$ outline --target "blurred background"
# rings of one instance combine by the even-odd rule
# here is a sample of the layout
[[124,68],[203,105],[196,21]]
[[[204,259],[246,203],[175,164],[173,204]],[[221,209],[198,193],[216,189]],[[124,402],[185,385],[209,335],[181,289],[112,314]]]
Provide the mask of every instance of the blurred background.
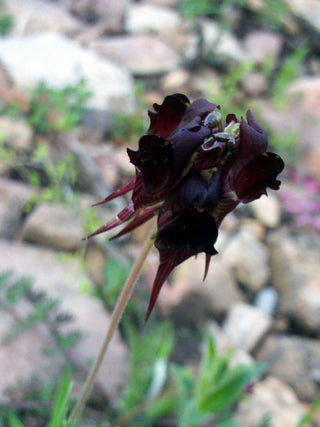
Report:
[[129,236],[110,242],[106,234],[86,242],[81,239],[114,216],[126,203],[125,197],[101,207],[90,207],[132,177],[134,170],[127,157],[126,147],[135,148],[148,126],[147,111],[169,94],[182,92],[192,100],[202,97],[220,105],[223,116],[235,112],[239,119],[250,108],[259,124],[268,132],[270,148],[282,156],[286,164],[280,191],[240,207],[223,221],[217,246],[219,253],[212,261],[206,282],[202,282],[204,263],[203,256],[186,261],[174,271],[161,291],[155,310],[146,327],[142,325],[159,258],[156,250],[150,253],[135,292],[105,360],[80,426],[172,427],[256,426],[320,426],[319,392],[320,378],[320,142],[320,0],[116,0],[0,0],[0,387],[0,426],[59,427],[82,385],[108,325],[112,308],[147,232],[143,226]]

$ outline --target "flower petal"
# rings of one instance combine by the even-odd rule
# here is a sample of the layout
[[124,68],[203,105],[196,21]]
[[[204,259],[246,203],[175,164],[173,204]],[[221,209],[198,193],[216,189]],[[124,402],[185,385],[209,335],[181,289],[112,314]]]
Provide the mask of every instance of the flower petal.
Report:
[[240,142],[237,153],[234,163],[232,167],[235,175],[247,165],[251,161],[255,158],[262,153],[266,151],[268,144],[267,135],[254,120],[250,110],[247,113],[247,118],[248,124],[242,117],[240,125]]
[[266,194],[266,188],[269,187],[275,190],[279,189],[280,181],[276,180],[277,175],[284,169],[284,161],[277,155],[273,153],[262,153],[253,160],[236,176],[235,183],[235,191],[239,199],[243,203],[248,203],[258,198],[263,194]]
[[173,163],[173,155],[172,148],[169,142],[162,137],[154,135],[144,135],[139,142],[139,150],[135,151],[127,149],[130,160],[138,169],[141,175],[143,183],[143,190],[147,193],[152,194],[156,194],[162,191],[166,186],[169,180]]
[[87,236],[87,239],[102,233],[110,230],[122,224],[132,218],[136,213],[133,202],[131,200],[128,205],[114,218],[111,220],[106,224],[99,228],[94,232]]
[[115,191],[106,198],[105,199],[94,204],[91,206],[93,207],[104,204],[134,189],[136,181],[136,177],[132,177],[129,181],[129,182],[125,184],[117,190]]
[[124,235],[125,234],[133,230],[144,223],[151,219],[159,208],[155,207],[156,208],[151,208],[142,210],[138,212],[135,218],[128,224],[118,233],[110,238],[110,240],[112,240]]
[[221,174],[219,169],[218,171],[209,173],[207,177],[205,173],[196,172],[187,175],[178,187],[169,194],[166,202],[163,207],[164,209],[169,208],[175,214],[189,208],[198,208],[207,210],[212,213],[219,200],[221,189]]
[[217,238],[218,232],[215,222],[212,216],[207,211],[200,212],[196,209],[191,209],[183,212],[179,215],[174,217],[158,229],[155,244],[160,254],[160,264],[154,281],[150,300],[145,321],[147,321],[151,313],[159,293],[164,282],[171,271],[178,265],[190,257],[204,251],[207,255],[214,255],[218,252],[214,249],[214,244]]
[[151,122],[148,130],[147,134],[159,135],[165,138],[177,127],[190,103],[189,99],[185,95],[177,93],[166,97],[161,105],[155,104],[153,106],[156,112],[149,111],[148,113]]

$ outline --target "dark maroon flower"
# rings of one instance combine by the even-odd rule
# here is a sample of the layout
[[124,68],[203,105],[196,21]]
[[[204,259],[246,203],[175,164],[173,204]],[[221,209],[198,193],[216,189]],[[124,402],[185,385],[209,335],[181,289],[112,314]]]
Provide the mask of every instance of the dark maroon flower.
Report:
[[282,159],[274,153],[267,152],[267,136],[248,110],[246,118],[239,121],[234,114],[229,114],[223,122],[220,107],[203,99],[199,99],[190,104],[188,98],[180,93],[165,97],[162,105],[153,104],[155,112],[149,112],[150,124],[148,131],[139,141],[139,149],[135,151],[128,149],[129,158],[136,168],[135,177],[98,204],[105,203],[132,190],[131,202],[114,219],[93,233],[89,237],[99,234],[131,220],[114,238],[118,237],[134,229],[154,216],[158,214],[158,226],[155,243],[160,255],[160,263],[154,283],[147,313],[146,321],[150,315],[162,286],[168,275],[176,266],[188,258],[201,252],[206,254],[205,278],[207,273],[211,257],[217,253],[214,247],[218,234],[218,229],[225,215],[232,211],[240,202],[247,203],[265,194],[268,187],[277,190],[281,184],[277,177],[284,167]]

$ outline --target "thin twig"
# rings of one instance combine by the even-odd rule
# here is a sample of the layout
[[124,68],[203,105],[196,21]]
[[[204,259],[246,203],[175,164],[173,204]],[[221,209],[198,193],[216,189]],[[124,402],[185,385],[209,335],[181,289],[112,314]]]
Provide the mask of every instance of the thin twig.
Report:
[[122,290],[112,314],[108,330],[94,364],[85,384],[81,395],[79,399],[71,413],[68,421],[70,422],[76,420],[82,410],[91,391],[96,377],[110,343],[113,335],[121,319],[124,310],[131,296],[136,282],[144,262],[153,244],[154,240],[153,236],[154,234],[154,229],[149,236],[143,248],[130,273]]

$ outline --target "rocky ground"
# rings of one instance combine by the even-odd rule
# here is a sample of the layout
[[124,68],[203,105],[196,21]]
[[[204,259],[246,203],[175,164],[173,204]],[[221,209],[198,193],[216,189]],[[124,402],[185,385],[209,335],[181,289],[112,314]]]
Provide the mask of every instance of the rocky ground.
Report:
[[[320,62],[319,58],[320,4],[317,0],[288,0],[268,8],[263,1],[249,0],[237,8],[230,2],[214,2],[214,9],[198,10],[192,2],[172,0],[95,0],[50,1],[46,0],[11,0],[1,4],[1,16],[10,16],[11,28],[0,40],[0,197],[0,272],[12,271],[15,278],[26,277],[31,279],[34,291],[59,301],[59,312],[71,314],[72,320],[60,326],[62,333],[79,330],[83,337],[63,356],[59,353],[49,358],[42,351],[52,347],[52,334],[42,325],[35,325],[0,347],[0,403],[15,401],[20,380],[26,383],[36,375],[47,381],[60,372],[66,358],[79,367],[78,378],[82,382],[89,361],[94,358],[110,318],[102,299],[96,296],[105,284],[105,264],[112,257],[126,264],[135,257],[143,240],[144,230],[137,230],[132,237],[110,244],[103,236],[86,243],[81,238],[115,214],[125,202],[121,201],[93,210],[91,204],[103,198],[134,172],[127,159],[125,147],[136,144],[147,123],[144,111],[169,93],[182,92],[192,99],[205,97],[221,105],[223,114],[229,112],[244,113],[249,107],[268,130],[273,149],[284,157],[286,164],[281,190],[237,210],[224,221],[217,246],[220,254],[214,258],[206,281],[202,283],[203,257],[185,262],[174,271],[160,295],[155,316],[171,319],[180,337],[172,358],[182,363],[194,363],[200,351],[199,345],[193,345],[189,335],[207,326],[221,352],[234,346],[236,363],[266,362],[266,374],[253,389],[251,396],[237,407],[235,418],[240,426],[257,426],[266,414],[270,414],[272,426],[295,426],[319,393],[320,375],[320,263],[320,151],[318,137],[320,133]],[[101,369],[98,391],[110,401],[115,399],[125,380],[128,369],[128,347],[119,332]],[[81,78],[91,93],[75,127],[60,121],[66,117],[71,120],[78,110],[51,103],[43,93],[35,97],[35,89],[40,82],[57,91],[77,84]],[[0,333],[5,338],[14,320],[25,319],[33,304],[25,300],[12,309],[0,309]],[[158,258],[155,251],[148,258],[148,268],[139,285],[146,290],[146,304]],[[320,425],[320,413],[315,412],[313,425]],[[181,338],[185,329],[189,338]],[[44,115],[40,112],[50,103]]]

